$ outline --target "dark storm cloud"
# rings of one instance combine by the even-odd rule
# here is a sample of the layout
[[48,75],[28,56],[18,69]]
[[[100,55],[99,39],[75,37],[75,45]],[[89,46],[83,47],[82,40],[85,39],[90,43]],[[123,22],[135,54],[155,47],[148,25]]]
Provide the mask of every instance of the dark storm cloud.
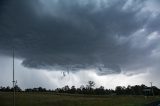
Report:
[[51,0],[41,0],[37,1],[29,0],[25,1],[19,0],[14,1],[8,1],[0,3],[3,7],[0,14],[0,50],[1,54],[6,54],[10,55],[11,49],[14,45],[16,52],[16,57],[23,59],[22,64],[27,67],[36,68],[45,68],[49,69],[56,68],[75,70],[84,69],[95,68],[99,70],[101,74],[110,73],[109,70],[113,73],[121,72],[121,67],[126,67],[136,63],[137,65],[137,61],[142,60],[150,54],[150,48],[143,48],[141,49],[132,47],[132,41],[131,36],[136,32],[141,29],[145,27],[147,29],[154,28],[147,32],[148,34],[154,31],[158,30],[158,27],[155,28],[150,26],[156,26],[158,19],[152,22],[152,20],[148,21],[150,17],[146,17],[140,12],[143,7],[144,1],[128,1],[124,0],[120,1],[110,1],[106,2],[102,1],[99,2],[95,0],[91,1],[86,0],[82,1],[74,0],[75,1],[67,0],[68,1],[62,0],[57,1]]

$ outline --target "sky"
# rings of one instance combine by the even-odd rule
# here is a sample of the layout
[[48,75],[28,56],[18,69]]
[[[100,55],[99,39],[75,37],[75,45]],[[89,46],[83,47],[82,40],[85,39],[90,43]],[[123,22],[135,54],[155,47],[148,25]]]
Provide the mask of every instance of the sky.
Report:
[[160,69],[160,0],[24,0],[1,0],[0,3],[0,86],[12,86],[12,48],[15,47],[15,78],[22,89],[42,86],[48,89],[53,89],[67,85],[71,86],[74,85],[78,87],[82,85],[86,85],[89,80],[95,81],[97,87],[102,86],[113,89],[117,86],[123,86],[141,84],[145,84],[149,86],[151,81],[155,86],[160,87],[160,77],[159,79]]

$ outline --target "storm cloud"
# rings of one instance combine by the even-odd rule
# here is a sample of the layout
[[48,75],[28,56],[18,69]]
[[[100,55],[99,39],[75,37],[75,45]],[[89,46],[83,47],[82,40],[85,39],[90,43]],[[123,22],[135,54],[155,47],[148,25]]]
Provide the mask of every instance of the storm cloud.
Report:
[[15,49],[16,57],[23,60],[22,63],[25,67],[31,68],[46,69],[50,70],[54,69],[58,69],[75,71],[83,69],[97,69],[98,74],[120,73],[123,70],[128,70],[126,71],[144,69],[148,67],[157,67],[160,60],[160,41],[160,23],[160,12],[158,8],[159,2],[154,0],[154,2],[133,0],[111,0],[113,1],[105,0],[67,0],[29,0],[25,1],[19,0],[4,0],[0,2],[0,54],[11,56],[13,46]]

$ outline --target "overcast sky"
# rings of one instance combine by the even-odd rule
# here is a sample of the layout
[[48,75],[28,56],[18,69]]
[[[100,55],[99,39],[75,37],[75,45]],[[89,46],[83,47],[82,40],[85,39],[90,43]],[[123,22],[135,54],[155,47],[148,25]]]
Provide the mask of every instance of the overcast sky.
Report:
[[40,86],[52,89],[64,86],[68,84],[70,86],[75,85],[78,87],[83,84],[84,85],[90,80],[96,81],[96,87],[102,85],[108,88],[113,88],[118,85],[129,85],[141,84],[143,83],[147,85],[152,81],[154,85],[160,87],[160,43],[160,0],[1,0],[0,3],[0,86],[12,85],[12,48],[15,47],[15,59],[16,57],[15,65],[16,77],[19,86],[23,88]]

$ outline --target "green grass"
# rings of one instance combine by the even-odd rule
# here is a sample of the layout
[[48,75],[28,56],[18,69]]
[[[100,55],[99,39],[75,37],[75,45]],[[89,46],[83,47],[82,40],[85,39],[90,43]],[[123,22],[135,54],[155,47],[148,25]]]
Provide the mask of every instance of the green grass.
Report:
[[[145,100],[144,96],[98,96],[80,95],[71,95],[65,94],[57,95],[53,93],[26,93],[22,92],[24,93],[16,93],[16,106],[143,106],[147,103],[151,102],[152,101],[160,100],[160,97],[149,97],[146,99]],[[12,106],[12,93],[0,93],[0,106]]]

